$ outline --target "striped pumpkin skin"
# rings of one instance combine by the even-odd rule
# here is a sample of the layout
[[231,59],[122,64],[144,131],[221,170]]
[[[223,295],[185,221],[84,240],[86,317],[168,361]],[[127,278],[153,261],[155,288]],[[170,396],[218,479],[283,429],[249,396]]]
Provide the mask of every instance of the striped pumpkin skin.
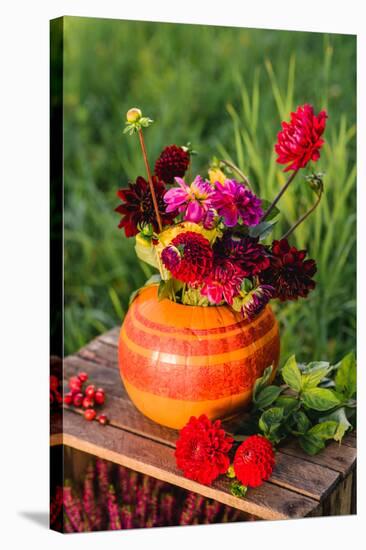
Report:
[[158,423],[176,429],[183,427],[192,415],[206,414],[210,419],[223,418],[233,415],[250,403],[254,383],[262,374],[265,368],[272,364],[277,368],[280,350],[279,326],[269,305],[251,322],[243,321],[241,315],[226,306],[210,307],[185,306],[166,299],[158,302],[156,285],[142,290],[130,307],[122,326],[119,339],[119,364],[121,376],[130,398],[141,412]]

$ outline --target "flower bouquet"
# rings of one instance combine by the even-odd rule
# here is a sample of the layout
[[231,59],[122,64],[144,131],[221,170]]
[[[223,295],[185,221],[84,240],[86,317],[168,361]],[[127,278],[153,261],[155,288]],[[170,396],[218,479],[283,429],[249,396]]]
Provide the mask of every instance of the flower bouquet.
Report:
[[145,286],[134,293],[122,327],[119,342],[119,361],[122,378],[132,400],[143,413],[159,423],[181,429],[192,415],[206,415],[210,420],[230,416],[250,403],[255,382],[271,364],[274,377],[279,358],[280,342],[277,322],[269,304],[271,300],[295,300],[306,297],[315,286],[316,261],[307,258],[307,250],[297,250],[289,241],[291,234],[319,204],[323,190],[322,175],[311,173],[305,180],[315,193],[316,199],[313,206],[278,240],[269,241],[270,235],[280,215],[277,204],[300,170],[319,158],[327,116],[324,110],[315,115],[312,105],[303,105],[291,114],[291,122],[283,122],[275,147],[278,163],[285,165],[284,171],[290,174],[286,183],[271,202],[256,195],[246,175],[230,161],[214,159],[206,175],[191,176],[193,151],[191,147],[168,146],[161,153],[152,171],[149,164],[142,130],[153,122],[136,108],[128,110],[125,132],[138,135],[147,173],[147,179],[141,176],[117,193],[122,203],[115,209],[122,216],[119,227],[123,228],[127,237],[136,237],[136,256],[157,270]]

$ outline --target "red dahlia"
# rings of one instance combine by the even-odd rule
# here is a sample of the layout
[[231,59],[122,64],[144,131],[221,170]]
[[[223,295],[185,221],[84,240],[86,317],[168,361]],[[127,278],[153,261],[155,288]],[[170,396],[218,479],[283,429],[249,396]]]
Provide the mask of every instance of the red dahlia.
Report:
[[300,297],[307,297],[308,293],[315,288],[316,284],[312,278],[315,274],[317,270],[316,262],[311,259],[305,260],[307,250],[297,250],[294,246],[290,247],[287,239],[273,241],[271,248],[270,267],[260,274],[260,281],[275,288],[275,296],[282,301],[291,300],[296,300]]
[[273,449],[269,440],[262,436],[258,435],[254,435],[247,438],[238,448],[235,455],[233,464],[236,477],[243,485],[251,487],[256,487],[260,485],[271,476],[275,462]]
[[175,145],[171,145],[164,148],[164,149],[157,160],[155,166],[155,174],[166,183],[174,183],[174,177],[183,177],[189,165],[190,159],[189,152],[181,147]]
[[258,242],[258,239],[245,236],[231,232],[226,232],[223,238],[216,241],[214,248],[215,259],[224,265],[231,264],[235,267],[236,271],[240,273],[242,277],[249,277],[255,275],[264,270],[269,266],[270,262],[266,248]]
[[177,441],[175,454],[177,466],[181,469],[186,477],[204,484],[209,484],[221,474],[225,474],[231,464],[228,455],[233,443],[233,439],[227,435],[221,427],[221,422],[218,420],[212,423],[206,415],[202,415],[198,418],[192,416],[186,425],[180,432],[178,441]]
[[278,156],[277,161],[280,164],[288,164],[284,171],[295,170],[305,167],[310,160],[315,161],[319,159],[320,155],[320,150],[324,142],[321,137],[325,129],[327,115],[326,111],[322,111],[316,116],[311,105],[306,104],[297,108],[297,111],[292,113],[290,123],[282,122],[282,130],[278,134],[278,141],[275,146],[275,150]]
[[175,278],[185,283],[193,284],[202,282],[205,277],[210,273],[212,267],[213,253],[208,240],[200,234],[191,231],[178,234],[171,242],[171,244],[164,248],[161,255],[163,263]]
[[[148,182],[142,177],[138,177],[135,183],[129,183],[129,188],[120,189],[117,193],[118,197],[122,200],[122,204],[114,210],[123,216],[119,224],[119,228],[124,228],[126,236],[131,237],[135,235],[148,224],[152,224],[154,231],[158,232],[159,228],[156,218],[153,201]],[[164,182],[153,176],[153,183],[162,224],[167,225],[172,222],[177,212],[165,213],[165,203],[163,199],[166,189]]]

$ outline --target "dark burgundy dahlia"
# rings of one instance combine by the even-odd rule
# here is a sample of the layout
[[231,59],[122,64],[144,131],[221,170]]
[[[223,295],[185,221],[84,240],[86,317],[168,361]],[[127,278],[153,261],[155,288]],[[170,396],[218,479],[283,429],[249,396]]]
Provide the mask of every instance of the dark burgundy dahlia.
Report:
[[168,246],[163,249],[161,257],[164,265],[172,274],[175,278],[185,283],[194,284],[200,283],[210,272],[212,268],[213,253],[208,240],[200,234],[191,231],[178,234]]
[[[126,236],[131,237],[139,233],[139,231],[149,224],[153,226],[154,231],[158,232],[159,228],[156,218],[153,201],[148,182],[142,177],[138,177],[135,183],[129,183],[129,187],[118,190],[117,195],[123,202],[114,210],[123,216],[119,224],[118,228],[124,228]],[[163,226],[170,224],[173,220],[177,213],[176,212],[166,213],[165,208],[165,203],[163,199],[166,189],[164,182],[153,176],[153,182],[160,215]]]
[[188,151],[183,148],[176,145],[171,145],[164,148],[164,149],[157,160],[155,166],[155,173],[158,178],[169,184],[174,183],[174,177],[183,177],[189,165],[190,159],[190,155]]
[[308,293],[315,288],[316,284],[312,278],[315,274],[317,270],[316,262],[312,259],[304,260],[307,254],[307,250],[299,250],[294,247],[289,245],[287,239],[273,241],[270,251],[270,267],[260,274],[260,278],[261,282],[272,286],[275,290],[275,296],[282,301],[291,300],[296,300],[300,297],[307,297]]
[[216,241],[214,248],[215,259],[219,262],[233,264],[242,277],[250,277],[259,273],[269,267],[270,263],[268,253],[265,247],[259,243],[257,238],[252,238],[246,235],[242,235],[231,232],[227,232],[222,239]]

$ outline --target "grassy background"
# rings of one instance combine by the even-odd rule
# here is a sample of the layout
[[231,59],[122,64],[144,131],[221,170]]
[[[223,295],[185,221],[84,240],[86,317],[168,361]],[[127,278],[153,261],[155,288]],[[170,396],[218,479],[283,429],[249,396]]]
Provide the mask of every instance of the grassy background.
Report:
[[[166,144],[191,142],[199,154],[194,161],[194,171],[204,173],[210,158],[215,155],[231,158],[249,175],[257,192],[264,198],[273,198],[284,177],[272,151],[281,122],[297,104],[308,102],[328,110],[327,142],[316,169],[325,173],[325,196],[315,215],[295,234],[294,244],[306,247],[318,263],[317,288],[307,301],[275,306],[282,328],[282,353],[284,358],[295,351],[300,360],[337,359],[355,345],[355,177],[355,72],[356,40],[354,36],[123,21],[66,17],[65,22],[64,134],[65,173],[65,353],[71,353],[98,333],[120,323],[126,310],[130,293],[145,281],[150,272],[134,255],[133,240],[127,240],[117,228],[118,216],[112,211],[118,203],[115,191],[144,171],[136,139],[122,135],[124,116],[129,107],[137,106],[157,122],[145,133],[151,163]],[[299,177],[279,205],[283,216],[273,235],[277,238],[313,200]]]

